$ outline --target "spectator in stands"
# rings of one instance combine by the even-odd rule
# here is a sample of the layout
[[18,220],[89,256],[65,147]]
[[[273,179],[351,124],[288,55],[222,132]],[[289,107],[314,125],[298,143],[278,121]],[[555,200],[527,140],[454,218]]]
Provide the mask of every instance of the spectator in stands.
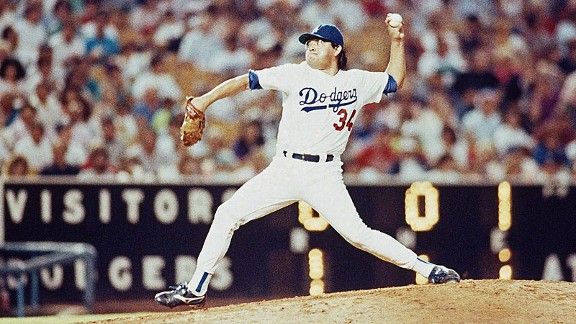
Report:
[[150,127],[152,126],[152,121],[156,113],[157,113],[162,109],[163,103],[159,96],[157,88],[151,87],[146,89],[142,98],[137,101],[133,111],[134,116],[138,119],[140,123],[144,123]]
[[224,41],[224,48],[212,54],[213,55],[206,68],[211,72],[227,76],[237,74],[247,70],[253,65],[254,57],[248,50],[239,46],[237,35],[229,35]]
[[8,42],[2,39],[0,39],[0,62],[4,61],[6,59],[10,56],[10,46]]
[[553,131],[547,131],[542,134],[542,138],[537,144],[533,154],[535,160],[545,173],[553,174],[564,168],[570,168],[571,166],[565,151],[565,146],[562,142],[559,134]]
[[74,91],[80,96],[92,102],[96,102],[101,100],[101,90],[100,86],[90,73],[91,67],[89,60],[86,60],[75,58],[70,61],[71,68],[65,79],[65,86],[61,93],[64,94],[70,91]]
[[86,162],[88,158],[89,153],[89,149],[85,148],[77,139],[72,137],[72,126],[69,124],[61,124],[56,127],[56,131],[57,137],[54,145],[61,145],[66,149],[65,156],[66,163],[75,166],[83,166]]
[[78,179],[85,181],[98,181],[100,180],[111,181],[115,179],[115,175],[117,171],[115,167],[110,163],[109,156],[106,150],[102,147],[95,147],[91,152],[88,160],[81,170],[77,175]]
[[565,115],[571,120],[573,129],[576,129],[576,70],[566,77],[563,85],[561,91],[558,104],[557,110],[560,115]]
[[136,76],[144,72],[148,67],[151,59],[153,55],[152,50],[143,44],[135,40],[131,40],[122,45],[121,52],[115,58],[111,64],[118,66],[121,70],[123,78],[131,88],[134,80]]
[[162,9],[159,5],[159,0],[142,0],[140,6],[136,6],[131,12],[130,19],[131,26],[137,31],[141,33],[153,33],[156,28],[161,21],[164,13]]
[[469,111],[473,109],[474,105],[474,99],[476,90],[481,89],[497,89],[499,85],[498,80],[492,69],[492,67],[490,51],[484,47],[474,52],[471,64],[469,70],[457,74],[452,89],[456,96],[455,107],[460,119]]
[[533,3],[524,11],[524,35],[526,35],[526,39],[533,55],[537,58],[542,57],[544,52],[552,46],[554,46],[554,39],[549,30],[550,26],[548,24],[553,20],[550,16],[550,13],[541,7],[544,3]]
[[15,95],[10,93],[6,93],[0,96],[0,137],[4,130],[4,128],[8,126],[14,121],[17,116],[17,112],[13,106]]
[[77,175],[81,168],[77,165],[73,165],[68,163],[66,157],[68,149],[66,145],[61,143],[58,143],[53,146],[53,163],[45,167],[41,170],[40,175],[47,176],[68,176]]
[[19,38],[18,34],[12,25],[7,25],[2,31],[2,40],[6,42],[7,46],[7,51],[9,55],[9,56],[14,57],[16,56],[16,51],[18,47],[19,42]]
[[559,62],[559,66],[562,72],[566,74],[569,74],[576,71],[576,28],[575,33],[572,37],[567,43],[565,52],[562,56]]
[[394,136],[393,132],[389,129],[382,127],[375,133],[371,142],[367,147],[359,152],[357,156],[352,170],[363,173],[392,174],[397,174],[399,171],[399,156],[393,147]]
[[102,118],[101,122],[101,126],[102,140],[101,146],[105,148],[108,153],[111,165],[119,165],[121,159],[126,149],[123,143],[118,139],[116,129],[114,123],[114,118],[110,115],[109,115]]
[[375,104],[369,104],[364,107],[361,114],[358,117],[354,123],[354,126],[351,131],[357,139],[363,142],[369,141],[378,130],[383,127],[382,122],[378,119],[378,114],[382,108],[382,106]]
[[69,126],[71,126],[72,138],[80,144],[86,151],[90,151],[96,138],[96,132],[92,129],[88,123],[92,109],[88,101],[81,96],[74,88],[64,89],[61,101],[63,110],[67,116]]
[[395,144],[395,150],[399,157],[399,165],[398,176],[405,181],[415,181],[424,178],[429,167],[421,146],[417,140],[411,137],[400,137]]
[[24,137],[17,142],[14,147],[14,153],[25,157],[29,163],[30,168],[36,172],[38,172],[49,165],[52,164],[53,160],[52,145],[50,139],[45,134],[45,130],[43,125],[37,121],[35,121],[31,124],[30,131],[30,136]]
[[384,16],[388,13],[387,8],[382,1],[378,0],[361,0],[360,2],[362,6],[363,10],[369,17],[373,18],[382,17]]
[[538,176],[541,172],[540,168],[532,156],[531,150],[525,147],[511,147],[506,153],[503,159],[504,172],[506,178],[533,182],[537,182],[540,177]]
[[34,173],[29,166],[27,159],[25,157],[18,155],[12,157],[12,159],[8,161],[7,165],[5,167],[5,172],[2,172],[9,178],[14,178],[30,176],[34,175]]
[[299,19],[309,26],[316,26],[320,24],[334,24],[340,21],[343,28],[352,32],[358,32],[364,25],[365,15],[362,6],[355,1],[343,0],[336,1],[330,0],[318,0],[305,3],[300,12]]
[[0,137],[0,167],[4,165],[10,157],[11,155],[11,153],[5,142],[1,136]]
[[39,57],[38,61],[25,80],[25,89],[27,94],[34,93],[38,84],[43,82],[51,84],[51,87],[55,89],[61,89],[63,85],[61,76],[59,76],[54,72],[51,56]]
[[[511,174],[535,172],[525,149],[521,155],[514,138],[525,128],[524,142],[541,140],[538,129],[559,117],[571,120],[569,128],[576,131],[576,76],[574,72],[576,49],[573,1],[556,1],[551,5],[541,1],[460,2],[446,1],[407,2],[389,1],[186,1],[143,1],[49,0],[40,5],[35,1],[0,1],[0,133],[3,140],[0,146],[0,161],[13,158],[15,142],[30,135],[29,128],[36,118],[45,126],[46,137],[66,147],[66,161],[83,164],[94,140],[105,141],[100,122],[103,117],[112,118],[117,140],[129,148],[139,137],[136,116],[144,116],[157,133],[156,147],[177,157],[192,154],[206,176],[239,179],[267,160],[249,153],[239,160],[231,150],[241,137],[229,137],[236,121],[260,116],[263,127],[261,134],[267,139],[276,132],[280,108],[278,97],[266,94],[245,94],[220,103],[212,115],[226,132],[185,149],[179,143],[172,114],[182,116],[177,104],[182,102],[182,86],[187,93],[193,85],[179,79],[181,73],[174,73],[182,62],[193,63],[205,75],[222,79],[227,71],[220,63],[216,74],[206,73],[216,53],[224,53],[222,61],[240,69],[242,64],[233,64],[232,53],[245,53],[254,58],[251,65],[273,66],[279,61],[291,61],[302,54],[303,48],[292,34],[300,32],[308,22],[324,17],[340,21],[345,34],[358,35],[379,24],[378,20],[387,10],[400,12],[421,31],[422,39],[407,40],[407,63],[421,71],[408,77],[409,92],[429,102],[419,115],[437,115],[438,119],[415,131],[417,142],[412,137],[402,141],[409,150],[398,158],[398,165],[415,166],[416,174],[425,177],[418,149],[421,143],[428,161],[436,169],[452,165],[442,156],[450,154],[461,172],[505,177]],[[392,132],[400,128],[404,102],[412,101],[399,94],[384,99],[373,111],[364,109],[352,130],[345,167],[352,172],[357,152],[366,147],[375,128],[386,125]],[[496,90],[500,97],[495,108],[506,118],[490,140],[478,139],[477,135],[489,129],[492,119],[471,118],[485,87]],[[94,60],[85,51],[86,37],[94,40],[92,52],[98,58],[98,34],[116,44],[118,50]],[[377,66],[385,54],[373,41],[363,46],[362,59],[353,61]],[[143,103],[148,88],[156,88],[158,105],[152,111],[131,109]],[[576,161],[576,141],[562,132],[560,142],[570,162]],[[522,128],[509,125],[507,111],[520,112]],[[74,107],[84,107],[83,99],[89,109],[77,116]],[[23,78],[14,63],[15,58],[28,76]],[[54,98],[63,98],[59,115]],[[400,155],[398,141],[393,141],[394,151]],[[25,108],[28,100],[37,110]],[[432,128],[435,136],[423,135]],[[135,158],[132,165],[139,166],[142,162]],[[273,141],[261,148],[267,152]],[[225,50],[225,39],[233,50]],[[354,41],[363,42],[359,37],[350,37]],[[173,53],[180,39],[178,54]],[[440,20],[438,11],[446,13]]]
[[158,176],[161,180],[177,180],[179,172],[178,170],[181,166],[182,161],[182,157],[190,154],[186,150],[187,148],[181,144],[180,137],[180,127],[183,121],[183,117],[182,113],[177,115],[172,115],[168,116],[169,119],[167,124],[161,132],[154,130],[157,135],[156,143],[157,149],[157,155],[166,157],[167,164],[162,166],[157,170]]
[[175,14],[173,10],[167,10],[159,23],[158,27],[154,33],[154,43],[156,47],[172,52],[178,52],[179,43],[185,32],[185,21],[182,19],[178,19]]
[[[106,76],[97,77],[101,91],[101,100],[95,102],[92,106],[93,109],[88,122],[90,128],[94,130],[98,138],[102,138],[102,131],[101,122],[103,118],[109,117],[113,116],[117,107],[117,102],[116,91],[107,84]],[[104,69],[99,69],[100,73],[105,74]]]
[[529,86],[527,78],[527,72],[532,67],[525,66],[529,56],[521,56],[511,52],[507,52],[505,48],[502,52],[494,55],[494,71],[501,85],[502,93],[501,107],[500,109],[503,113],[511,109],[516,110],[520,109],[522,99],[527,95]]
[[423,152],[431,163],[435,163],[438,157],[433,155],[433,151],[438,151],[437,147],[440,142],[441,135],[444,124],[442,120],[435,110],[426,107],[428,103],[418,99],[414,98],[410,103],[405,112],[410,116],[404,121],[400,127],[401,135],[405,137],[413,137],[419,142],[422,148]]
[[12,96],[6,96],[7,99],[13,98],[11,105],[16,112],[16,117],[12,120],[14,121],[1,130],[4,141],[9,148],[13,149],[16,143],[25,138],[31,136],[31,130],[33,125],[36,121],[37,115],[35,108],[21,98]]
[[170,123],[172,118],[173,112],[181,112],[181,107],[180,102],[178,105],[169,98],[165,98],[162,102],[159,110],[154,114],[151,122],[151,126],[153,130],[156,134],[160,134],[167,133]]
[[468,15],[477,15],[481,21],[488,23],[490,21],[490,17],[496,12],[496,2],[489,0],[478,0],[476,1],[458,1],[453,3],[452,6],[456,19],[462,18]]
[[530,120],[533,124],[538,125],[542,124],[554,117],[554,113],[557,106],[560,94],[562,74],[559,68],[552,61],[545,59],[540,59],[536,64],[536,72],[538,75],[538,80],[533,83],[533,87],[529,99],[530,100],[529,113]]
[[238,166],[239,161],[231,147],[228,143],[226,134],[222,129],[212,128],[205,135],[206,139],[207,151],[202,166],[203,172],[214,179],[218,179],[222,180],[227,178],[234,169],[234,168]]
[[498,1],[498,8],[502,13],[503,17],[505,17],[516,24],[520,22],[521,16],[523,12],[526,8],[525,9],[524,1],[512,0],[507,1]]
[[85,41],[83,37],[79,32],[77,23],[73,18],[68,20],[64,21],[60,31],[52,35],[49,40],[49,44],[53,51],[54,56],[53,67],[57,75],[62,79],[65,77],[67,70],[69,70],[69,66],[72,62],[72,58],[77,58],[83,56],[85,52]]
[[108,16],[106,26],[104,28],[104,37],[107,39],[113,39],[117,41],[119,38],[119,31],[116,25],[109,18],[111,17],[109,15],[110,11],[103,7],[100,0],[84,0],[84,7],[82,13],[78,18],[78,22],[81,26],[80,29],[81,29],[80,33],[86,38],[91,38],[96,36],[97,32],[98,16],[103,13]]
[[130,94],[129,87],[122,73],[122,69],[115,64],[107,64],[105,67],[105,76],[106,78],[102,84],[103,92],[108,92],[114,97],[110,99],[111,104],[115,107],[128,104],[131,99],[132,99]]
[[467,135],[472,136],[474,140],[481,148],[493,146],[494,131],[501,125],[501,118],[498,106],[500,96],[496,89],[483,89],[475,93],[475,99],[474,108],[465,114],[462,120],[462,129]]
[[444,125],[454,128],[459,128],[459,122],[458,117],[452,104],[447,93],[442,90],[438,89],[430,92],[428,99],[428,106],[442,121]]
[[494,146],[500,156],[504,156],[510,149],[517,147],[523,147],[532,150],[535,145],[535,140],[521,127],[521,116],[519,112],[515,110],[508,110],[504,116],[504,122],[495,129],[493,137]]
[[268,166],[271,161],[264,153],[262,150],[256,150],[250,152],[243,160],[239,161],[239,165],[230,172],[228,176],[231,182],[243,183],[249,180],[262,171]]
[[178,166],[178,172],[180,176],[191,177],[198,177],[202,176],[201,160],[193,157],[187,154],[181,157]]
[[319,0],[309,2],[302,7],[300,14],[299,19],[309,26],[316,26],[323,23],[328,24],[335,24],[337,18],[333,13],[331,9],[331,0]]
[[466,67],[466,62],[460,50],[458,42],[453,42],[456,44],[449,44],[448,40],[446,40],[445,36],[438,36],[437,46],[426,50],[419,59],[417,68],[419,75],[425,78],[431,77],[435,73],[440,73],[444,86],[450,87],[454,81],[455,75],[464,71]]
[[453,183],[459,181],[462,177],[462,173],[455,160],[450,154],[445,154],[437,160],[436,164],[433,169],[428,172],[426,176],[430,181],[437,182],[446,182]]
[[[80,4],[80,9],[79,7],[80,12],[78,12],[79,16],[79,22],[82,24],[88,24],[93,23],[94,19],[95,20],[100,8],[98,1],[99,0],[87,0]],[[83,31],[84,34],[87,34],[86,31]]]
[[265,140],[262,131],[262,127],[261,123],[257,120],[251,120],[241,127],[241,132],[240,136],[236,141],[233,146],[234,152],[238,159],[242,160],[246,158],[252,153],[261,149],[265,143]]
[[[208,10],[201,13],[192,20],[192,25],[189,30],[184,36],[179,47],[178,56],[181,61],[195,64],[200,69],[206,70],[206,68],[210,63],[213,54],[223,49],[224,45],[223,41],[213,32],[213,26],[212,24],[215,19],[214,14],[209,10]],[[202,46],[198,46],[198,44],[202,44]]]
[[138,123],[135,115],[130,112],[132,112],[131,108],[128,103],[122,103],[117,106],[115,113],[114,124],[118,135],[118,139],[122,142],[124,146],[128,147],[136,141],[138,130]]
[[143,171],[153,177],[158,175],[159,170],[166,168],[168,168],[176,173],[178,160],[179,158],[177,153],[173,151],[166,151],[165,148],[161,148],[156,144],[157,136],[150,128],[142,128],[137,138],[137,142],[128,148],[125,155],[129,158],[134,158],[138,159],[143,169]]
[[419,40],[424,50],[418,61],[417,70],[420,76],[427,78],[437,72],[441,74],[446,87],[451,86],[456,74],[464,72],[467,66],[466,62],[461,52],[459,39],[451,27],[446,25],[442,10],[430,15],[427,28],[425,28]]
[[105,28],[107,27],[109,20],[109,14],[104,11],[99,11],[95,20],[95,35],[87,37],[85,42],[86,54],[89,58],[95,62],[102,64],[106,62],[114,55],[118,54],[120,50],[118,42],[116,38],[109,37],[105,32]]
[[69,0],[51,0],[50,2],[54,6],[51,8],[46,8],[50,11],[44,13],[44,21],[45,29],[48,35],[51,36],[61,31],[66,21],[68,21],[73,18],[72,6]]
[[1,1],[0,4],[0,31],[4,30],[4,28],[13,24],[13,23],[17,18],[16,6],[16,2],[14,1]]
[[167,66],[167,57],[164,52],[157,52],[152,58],[150,62],[150,69],[138,75],[134,81],[132,89],[132,95],[137,99],[142,99],[147,89],[156,89],[157,92],[160,99],[170,99],[176,102],[181,102],[182,90],[172,75],[168,73]]
[[24,95],[26,92],[24,81],[26,75],[26,71],[24,67],[18,59],[12,58],[7,58],[0,63],[0,93],[6,93],[10,92],[19,95]]
[[[529,53],[528,45],[524,37],[519,33],[514,31],[513,28],[512,21],[504,19],[495,22],[492,38],[494,44],[493,53],[494,56],[511,55],[523,58],[527,58]],[[500,79],[501,83],[504,80]]]
[[18,35],[18,47],[16,50],[16,56],[22,63],[26,67],[28,67],[37,61],[40,47],[42,44],[46,42],[48,35],[42,23],[42,7],[32,2],[27,4],[24,13],[24,19],[17,19],[14,23],[14,28]]
[[444,126],[442,133],[441,139],[442,151],[435,154],[440,156],[448,154],[454,159],[459,169],[465,172],[469,169],[469,160],[471,153],[469,145],[464,136],[458,136],[455,130],[449,126]]

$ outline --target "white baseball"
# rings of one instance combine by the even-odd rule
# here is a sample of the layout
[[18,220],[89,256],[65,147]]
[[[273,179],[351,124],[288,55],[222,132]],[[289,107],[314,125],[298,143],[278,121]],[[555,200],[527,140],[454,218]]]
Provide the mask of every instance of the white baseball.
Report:
[[400,14],[394,13],[389,14],[390,21],[389,19],[389,25],[394,28],[396,28],[400,26],[402,24],[403,20],[402,16]]

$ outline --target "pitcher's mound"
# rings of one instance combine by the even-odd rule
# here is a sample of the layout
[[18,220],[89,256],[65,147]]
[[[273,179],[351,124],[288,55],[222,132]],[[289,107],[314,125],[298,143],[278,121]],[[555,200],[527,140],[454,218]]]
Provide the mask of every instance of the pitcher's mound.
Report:
[[128,317],[110,322],[127,323],[188,323],[192,322],[207,323],[448,323],[562,323],[576,321],[576,283],[514,280],[465,280],[458,284],[432,285],[416,285],[360,291],[355,291],[327,294],[315,297],[310,296],[257,302],[197,310],[178,312],[169,312],[137,317]]

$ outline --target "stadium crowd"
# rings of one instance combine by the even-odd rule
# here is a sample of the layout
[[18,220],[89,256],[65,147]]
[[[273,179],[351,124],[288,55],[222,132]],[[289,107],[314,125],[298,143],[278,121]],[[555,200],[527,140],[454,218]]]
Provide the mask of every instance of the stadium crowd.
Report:
[[407,30],[408,81],[399,93],[385,97],[380,104],[366,106],[356,120],[344,159],[345,176],[362,181],[378,181],[393,176],[403,180],[457,181],[461,179],[542,181],[552,177],[567,180],[576,178],[576,0],[413,0],[99,0],[0,0],[0,161],[3,177],[66,175],[88,180],[147,181],[168,181],[187,179],[242,182],[261,171],[274,156],[276,131],[281,111],[279,94],[271,91],[249,91],[214,104],[208,111],[208,123],[202,142],[187,149],[179,141],[184,96],[199,94],[226,78],[255,69],[304,60],[304,46],[298,43],[297,36],[321,23],[335,23],[344,31],[350,67],[382,71],[386,65],[387,45],[384,17],[389,11],[403,14]]

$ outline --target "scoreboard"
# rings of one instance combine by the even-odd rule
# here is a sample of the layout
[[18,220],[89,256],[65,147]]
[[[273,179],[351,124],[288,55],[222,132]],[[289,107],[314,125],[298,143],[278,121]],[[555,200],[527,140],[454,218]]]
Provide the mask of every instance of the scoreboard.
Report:
[[[0,241],[43,241],[84,242],[94,245],[98,254],[97,298],[146,298],[174,283],[189,280],[216,208],[238,189],[238,185],[173,183],[133,184],[69,182],[45,182],[37,180],[0,183]],[[423,181],[401,184],[348,185],[348,189],[361,217],[368,226],[392,236],[425,259],[454,268],[465,279],[542,279],[575,281],[576,257],[576,187],[552,188],[540,185],[511,184],[507,182],[483,184],[436,184]],[[381,260],[352,246],[336,233],[323,218],[303,201],[245,225],[235,232],[228,254],[210,282],[211,295],[218,297],[269,298],[423,283],[425,279]],[[78,263],[72,266],[58,266],[42,270],[39,275],[43,298],[63,300],[79,298],[82,289],[83,265]],[[19,263],[23,257],[16,255],[0,255],[3,263]]]

